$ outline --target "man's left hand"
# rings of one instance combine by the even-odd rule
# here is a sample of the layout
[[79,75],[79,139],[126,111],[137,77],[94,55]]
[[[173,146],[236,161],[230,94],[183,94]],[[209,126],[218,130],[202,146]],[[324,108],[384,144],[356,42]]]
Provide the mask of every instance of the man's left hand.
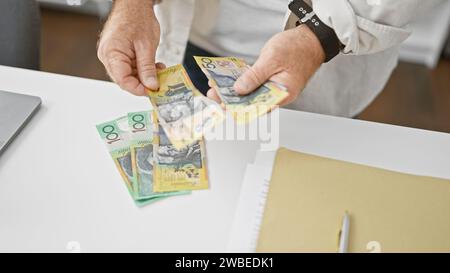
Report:
[[[277,34],[270,39],[261,51],[260,55],[255,64],[246,71],[236,82],[234,86],[235,91],[242,96],[250,93],[269,80],[276,82],[283,85],[287,88],[289,95],[280,105],[285,105],[293,102],[304,88],[309,80],[324,61],[325,59],[325,54],[319,40],[311,30],[304,24],[293,29],[287,30]],[[214,89],[210,89],[207,94],[209,98],[213,99],[219,102],[221,101]]]

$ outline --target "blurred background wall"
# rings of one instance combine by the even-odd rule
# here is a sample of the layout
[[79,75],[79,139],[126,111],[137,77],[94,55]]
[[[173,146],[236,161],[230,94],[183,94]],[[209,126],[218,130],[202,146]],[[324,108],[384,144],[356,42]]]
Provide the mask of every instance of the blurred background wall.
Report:
[[[450,2],[449,0],[432,12],[419,17],[411,27],[414,31],[412,36],[402,45],[401,56],[401,61],[383,92],[358,118],[366,120],[445,132],[450,133],[450,45],[448,36],[450,24]],[[96,55],[96,43],[103,24],[111,6],[111,2],[104,0],[37,0],[41,3],[42,21],[41,54],[41,70],[46,71],[101,80],[109,80]]]

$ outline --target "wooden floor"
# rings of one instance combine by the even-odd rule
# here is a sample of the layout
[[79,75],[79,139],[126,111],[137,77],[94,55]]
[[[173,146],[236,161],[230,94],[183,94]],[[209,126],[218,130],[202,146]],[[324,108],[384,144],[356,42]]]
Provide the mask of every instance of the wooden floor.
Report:
[[[400,63],[382,94],[359,116],[360,119],[424,129],[446,132],[450,133],[450,60],[442,60],[436,69],[430,70],[422,66],[404,63]],[[41,60],[42,70],[52,72],[102,80],[109,80],[96,55],[96,41],[102,25],[101,20],[95,17],[84,15],[57,12],[49,10],[43,10]]]

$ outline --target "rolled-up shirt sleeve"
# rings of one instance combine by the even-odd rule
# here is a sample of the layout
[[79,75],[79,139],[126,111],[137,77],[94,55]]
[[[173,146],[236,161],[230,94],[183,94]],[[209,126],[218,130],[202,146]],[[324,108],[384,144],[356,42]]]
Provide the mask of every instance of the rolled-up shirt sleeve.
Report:
[[312,0],[313,10],[323,22],[334,30],[344,47],[342,53],[347,54],[362,55],[376,53],[398,45],[408,38],[411,32],[408,28],[408,24],[420,14],[427,11],[433,6],[443,2],[440,0]]

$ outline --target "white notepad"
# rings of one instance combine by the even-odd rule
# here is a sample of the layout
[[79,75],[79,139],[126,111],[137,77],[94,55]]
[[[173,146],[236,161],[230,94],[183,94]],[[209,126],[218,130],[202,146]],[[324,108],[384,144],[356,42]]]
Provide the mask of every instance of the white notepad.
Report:
[[255,252],[261,224],[265,207],[269,185],[276,153],[276,151],[264,152],[258,150],[253,164],[248,164],[246,170],[242,185],[241,192],[236,211],[230,234],[228,248],[228,252]]

